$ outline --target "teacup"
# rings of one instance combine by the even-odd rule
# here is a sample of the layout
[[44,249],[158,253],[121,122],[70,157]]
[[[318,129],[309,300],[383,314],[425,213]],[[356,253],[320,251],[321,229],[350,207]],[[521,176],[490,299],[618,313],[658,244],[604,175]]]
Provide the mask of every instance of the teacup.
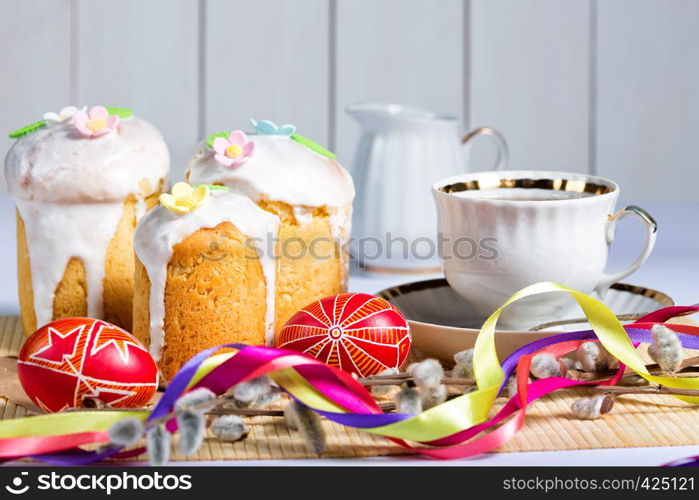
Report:
[[[432,189],[438,211],[438,234],[444,272],[451,287],[472,304],[480,315],[486,318],[516,291],[536,282],[553,281],[586,293],[596,292],[601,298],[610,286],[632,274],[646,261],[655,243],[657,224],[645,210],[632,205],[615,212],[614,208],[619,196],[619,186],[611,180],[585,174],[543,171],[497,171],[459,175],[437,181]],[[622,272],[605,273],[610,245],[614,239],[616,223],[628,216],[638,217],[645,225],[647,233],[645,245],[637,259]],[[503,319],[512,326],[548,321],[569,312],[576,304],[568,296],[548,294],[519,301],[507,309]]]

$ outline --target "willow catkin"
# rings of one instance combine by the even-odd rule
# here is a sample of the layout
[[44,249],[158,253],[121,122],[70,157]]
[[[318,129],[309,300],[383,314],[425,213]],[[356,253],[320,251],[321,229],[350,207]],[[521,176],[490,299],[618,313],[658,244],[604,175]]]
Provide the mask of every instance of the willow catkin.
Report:
[[440,363],[434,359],[425,359],[427,360],[411,364],[407,367],[406,372],[412,375],[414,383],[419,387],[437,387],[441,382],[444,375],[444,371]]
[[308,407],[295,401],[292,401],[286,405],[284,412],[285,418],[292,429],[298,430],[308,447],[318,454],[321,454],[325,448],[325,434],[319,416]]
[[419,389],[421,403],[423,409],[428,409],[436,406],[446,401],[447,397],[447,385],[441,384],[435,387],[425,387]]
[[149,429],[146,434],[146,445],[149,457],[150,464],[153,466],[161,466],[166,464],[169,460],[170,455],[171,435],[166,429],[164,425],[160,424]]
[[398,413],[413,414],[417,414],[421,413],[423,409],[420,394],[415,388],[407,387],[397,392],[394,396],[394,401],[396,405],[396,410]]
[[682,345],[676,333],[669,328],[662,325],[654,325],[651,330],[652,336],[652,343],[648,349],[648,354],[659,366],[665,373],[675,373],[680,370],[684,356]]
[[580,398],[573,402],[571,409],[575,416],[582,419],[595,419],[608,412],[612,409],[614,401],[613,397],[607,393],[593,396]]
[[203,413],[189,409],[186,409],[177,415],[176,419],[178,423],[179,433],[179,449],[185,455],[192,455],[199,449],[204,439],[206,424]]
[[209,428],[214,436],[222,441],[231,442],[237,441],[245,437],[249,433],[250,429],[239,415],[224,415],[214,420]]
[[539,379],[553,377],[562,377],[567,373],[567,369],[564,363],[553,356],[545,353],[543,354],[538,354],[532,358],[530,369],[531,375]]
[[258,396],[250,403],[249,407],[260,408],[264,408],[272,405],[278,403],[281,399],[281,392],[275,391]]
[[206,405],[206,408],[202,407],[201,410],[206,411],[215,405],[216,395],[210,390],[204,387],[200,387],[185,393],[176,401],[175,406],[178,409],[185,409],[194,406],[204,405],[204,403],[211,403],[210,405]]
[[506,394],[505,394],[508,399],[514,397],[518,392],[518,384],[516,375],[512,374],[508,378],[505,389],[506,389]]
[[583,370],[587,372],[598,372],[603,371],[609,368],[609,359],[605,350],[597,342],[589,341],[590,342],[585,342],[578,347],[576,354]]
[[474,376],[473,365],[473,361],[474,349],[469,349],[455,353],[453,357],[455,364],[452,370],[452,377],[459,378],[470,378]]
[[233,397],[237,400],[243,403],[248,404],[255,400],[258,397],[268,393],[272,388],[271,383],[268,377],[262,376],[239,384],[234,387],[232,391]]
[[474,350],[475,349],[471,348],[455,353],[453,356],[455,363],[472,364],[474,355]]
[[143,435],[145,430],[141,420],[133,417],[128,417],[115,422],[108,430],[108,434],[110,442],[117,445],[126,447],[136,443]]

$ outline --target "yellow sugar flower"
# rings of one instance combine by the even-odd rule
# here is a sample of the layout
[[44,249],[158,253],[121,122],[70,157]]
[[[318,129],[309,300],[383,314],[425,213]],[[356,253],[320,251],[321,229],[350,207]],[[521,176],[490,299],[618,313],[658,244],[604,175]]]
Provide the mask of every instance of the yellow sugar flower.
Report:
[[159,198],[160,202],[164,207],[173,212],[179,214],[189,213],[203,205],[208,200],[209,194],[209,188],[205,185],[199,185],[195,188],[185,182],[178,182],[172,187],[171,194],[165,193],[161,194]]

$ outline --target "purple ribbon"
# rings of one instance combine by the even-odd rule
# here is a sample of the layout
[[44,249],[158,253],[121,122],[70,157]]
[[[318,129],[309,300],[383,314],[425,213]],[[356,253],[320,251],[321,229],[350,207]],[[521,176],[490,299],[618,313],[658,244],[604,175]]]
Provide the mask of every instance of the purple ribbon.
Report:
[[[504,389],[510,376],[516,368],[521,356],[535,352],[547,346],[565,341],[576,340],[588,340],[597,339],[596,333],[592,330],[581,331],[559,334],[532,342],[516,350],[506,358],[502,365],[505,376],[500,392]],[[635,328],[632,324],[624,327],[631,341],[635,343],[644,343],[648,344],[652,343],[652,335],[649,329],[641,328]],[[691,335],[675,332],[681,342],[683,347],[691,349],[699,349],[699,336]]]
[[[243,353],[247,345],[243,344],[225,344],[203,350],[188,360],[178,372],[170,383],[150,415],[147,421],[163,416],[170,412],[178,399],[186,389],[199,367],[203,362],[217,351],[223,348],[233,348],[241,350],[238,354]],[[215,368],[210,375],[226,364]],[[235,384],[229,384],[229,387]]]
[[[207,349],[197,354],[186,363],[175,376],[152,412],[147,421],[166,415],[171,411],[177,400],[187,388],[200,365],[220,348],[230,348],[239,349],[234,362],[225,362],[215,368],[197,383],[196,387],[206,387],[219,394],[240,382],[250,374],[259,369],[279,355],[279,351],[270,348],[240,344],[227,344]],[[387,414],[368,413],[369,408],[360,396],[354,396],[348,391],[340,392],[331,389],[340,379],[330,380],[319,368],[312,365],[294,367],[299,373],[315,380],[325,389],[324,393],[344,407],[357,412],[353,413],[339,413],[315,410],[321,415],[332,421],[355,428],[367,428],[384,426],[411,418],[415,415],[393,413]],[[535,352],[543,348],[563,341],[597,339],[596,334],[591,330],[558,334],[535,341],[518,349],[505,359],[502,365],[505,376],[504,387],[507,380],[514,371],[521,356]],[[37,460],[58,465],[84,465],[113,456],[122,450],[117,447],[109,447],[103,450],[91,451],[77,450],[61,453],[31,457]],[[650,343],[652,337],[649,329],[627,325],[626,330],[633,343]],[[684,348],[699,349],[699,336],[676,333]],[[469,433],[477,431],[478,426],[474,426]]]

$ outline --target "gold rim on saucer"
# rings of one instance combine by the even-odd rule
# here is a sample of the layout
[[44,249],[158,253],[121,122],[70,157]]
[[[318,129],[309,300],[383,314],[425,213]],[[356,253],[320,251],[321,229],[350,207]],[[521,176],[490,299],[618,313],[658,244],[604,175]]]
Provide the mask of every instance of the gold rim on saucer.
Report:
[[[411,300],[418,300],[422,305],[424,300],[406,298],[413,293],[426,291],[437,294],[438,290],[448,288],[448,284],[445,278],[438,278],[402,284],[381,291],[375,294],[397,305],[405,300],[406,311],[414,346],[426,356],[440,360],[447,367],[452,366],[454,353],[473,347],[479,334],[482,321],[472,326],[442,323],[430,317],[410,316]],[[529,343],[557,334],[564,333],[567,329],[557,328],[541,331],[531,331],[527,325],[520,329],[506,329],[498,328],[495,337],[495,344],[499,359],[503,360],[517,349]],[[658,309],[674,305],[674,300],[665,293],[649,288],[623,283],[615,283],[611,288],[618,293],[630,294],[634,297],[652,300],[654,304],[649,308],[648,304],[638,304],[638,311],[645,309],[650,309],[645,314]],[[628,311],[617,311],[624,314]]]
[[[376,295],[389,301],[393,298],[410,293],[431,289],[450,286],[445,278],[435,278],[437,279],[426,280],[408,283],[385,289],[377,293]],[[658,303],[663,307],[671,307],[675,305],[674,300],[666,294],[657,290],[645,287],[623,283],[615,283],[610,288],[614,290],[648,298]],[[549,322],[533,327],[528,331],[538,331],[549,327],[580,323],[586,321],[582,318],[570,318],[568,319]],[[617,316],[622,320],[633,320],[639,318],[648,313],[644,313],[628,312],[630,313]],[[408,319],[411,321],[420,321],[413,319]]]
[[[387,300],[404,294],[433,288],[448,287],[449,285],[445,278],[434,279],[408,283],[385,289],[377,293],[376,295]],[[657,290],[640,286],[623,283],[615,283],[610,288],[612,289],[646,297],[656,301],[664,307],[671,307],[675,305],[674,300],[666,294]]]

